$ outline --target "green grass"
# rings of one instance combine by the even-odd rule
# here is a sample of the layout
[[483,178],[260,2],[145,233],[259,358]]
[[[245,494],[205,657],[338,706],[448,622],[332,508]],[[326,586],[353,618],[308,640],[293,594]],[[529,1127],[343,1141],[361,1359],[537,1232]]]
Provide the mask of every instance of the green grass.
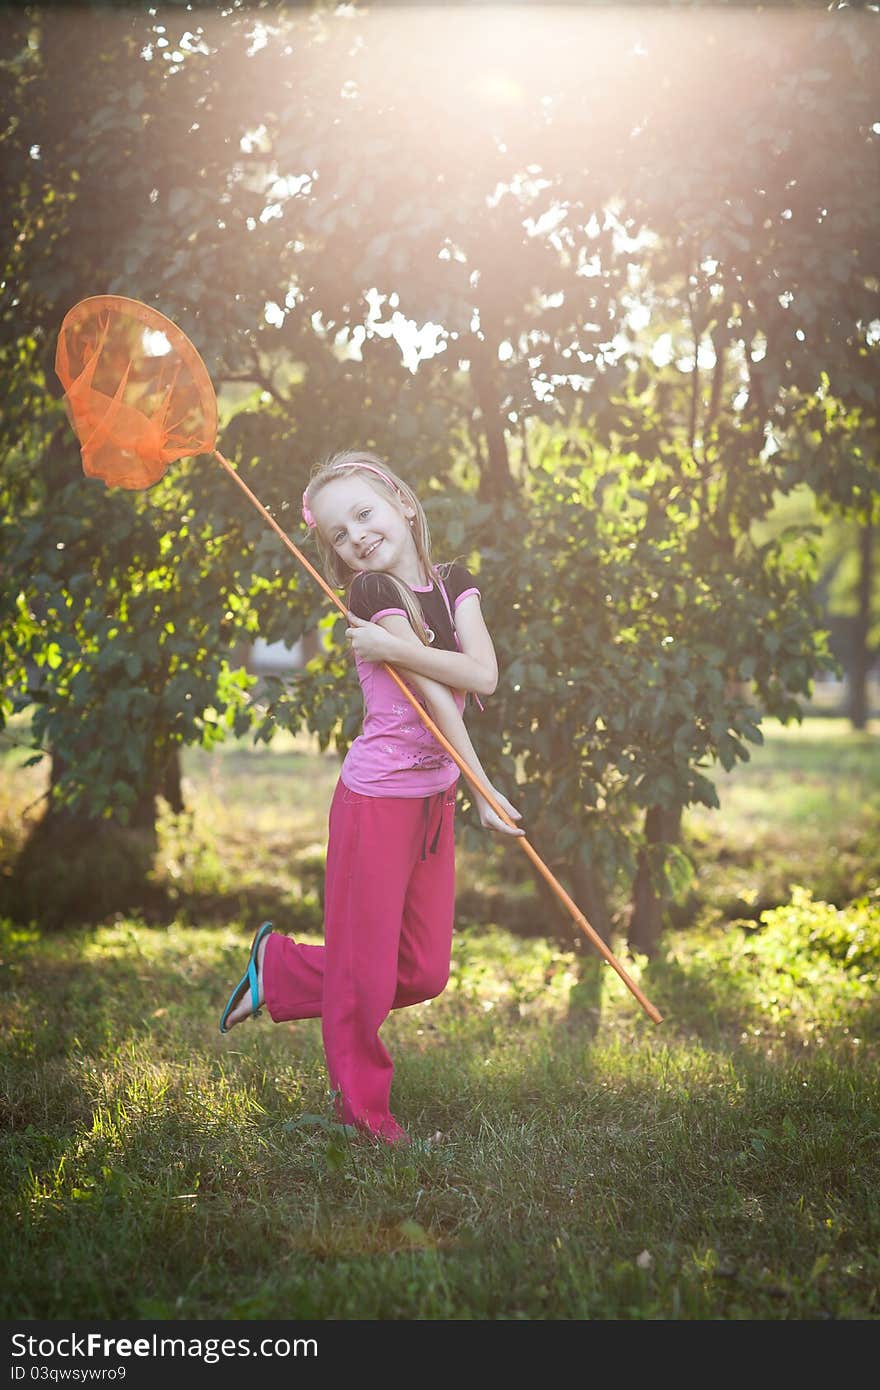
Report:
[[694,900],[688,907],[709,905],[714,914],[758,917],[764,908],[787,901],[791,882],[809,883],[815,895],[841,905],[880,881],[880,721],[872,720],[867,731],[856,733],[844,718],[808,718],[800,725],[783,726],[774,720],[764,726],[765,744],[751,750],[751,760],[727,772],[718,767],[710,774],[717,788],[721,809],[690,807],[685,816],[686,840],[699,870]]
[[[870,835],[880,797],[875,738],[811,720],[801,730],[773,732],[749,765],[719,776],[722,812],[689,811],[685,830],[699,866],[685,925],[668,932],[658,961],[618,954],[666,1019],[653,1026],[612,971],[570,944],[485,925],[457,932],[450,986],[437,1001],[392,1014],[382,1034],[396,1062],[393,1109],[417,1140],[410,1151],[378,1148],[331,1123],[318,1020],[274,1026],[264,1015],[221,1038],[216,1024],[252,933],[251,898],[263,895],[290,912],[278,926],[320,940],[318,874],[336,762],[301,746],[187,758],[193,825],[167,823],[157,874],[178,887],[184,911],[167,924],[124,918],[59,934],[5,927],[0,1081],[4,1183],[1,1316],[5,1318],[332,1319],[873,1319],[880,1314],[879,878]],[[506,846],[493,855],[460,854],[463,891],[501,890]],[[7,779],[5,844],[15,843],[14,810],[40,791],[31,768]],[[840,893],[824,901],[816,885],[837,883]],[[213,910],[193,919],[196,900]]]

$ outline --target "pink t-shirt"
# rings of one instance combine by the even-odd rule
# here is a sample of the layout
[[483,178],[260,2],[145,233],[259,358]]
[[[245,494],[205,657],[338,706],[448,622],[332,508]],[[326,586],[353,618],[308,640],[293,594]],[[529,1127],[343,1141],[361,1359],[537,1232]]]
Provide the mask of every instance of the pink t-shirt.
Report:
[[[351,745],[341,767],[341,780],[353,791],[370,796],[424,797],[452,787],[460,775],[458,766],[424,724],[381,663],[367,662],[355,657],[365,708],[362,732]],[[463,599],[480,593],[466,567],[455,563],[441,569],[445,583],[441,590],[438,582],[413,590],[419,600],[432,640],[430,645],[455,651],[459,646],[452,616]],[[375,621],[390,612],[405,614],[393,585],[384,574],[365,572],[355,577],[349,593],[348,606],[355,615]],[[417,688],[405,682],[423,708],[428,708]],[[453,692],[459,713],[464,710],[465,696]]]

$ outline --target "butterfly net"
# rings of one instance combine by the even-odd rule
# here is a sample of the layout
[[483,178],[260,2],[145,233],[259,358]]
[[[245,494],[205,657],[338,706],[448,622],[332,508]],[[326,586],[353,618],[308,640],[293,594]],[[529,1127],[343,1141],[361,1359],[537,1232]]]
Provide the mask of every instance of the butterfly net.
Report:
[[109,486],[143,490],[159,480],[170,464],[181,458],[213,451],[217,432],[216,397],[205,364],[184,334],[165,316],[145,304],[119,296],[97,296],[80,301],[64,317],[57,344],[55,370],[63,386],[65,407],[81,446],[84,474],[102,479]]

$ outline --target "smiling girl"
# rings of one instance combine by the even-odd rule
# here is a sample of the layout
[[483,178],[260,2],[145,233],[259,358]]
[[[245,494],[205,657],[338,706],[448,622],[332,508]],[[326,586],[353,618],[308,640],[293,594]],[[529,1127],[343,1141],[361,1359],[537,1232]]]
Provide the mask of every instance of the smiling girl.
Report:
[[[315,535],[328,578],[347,587],[351,642],[365,705],[363,729],[345,756],[330,808],[326,873],[324,946],[303,945],[263,924],[254,938],[247,971],[232,994],[221,1019],[221,1033],[265,1006],[274,1022],[320,1016],[327,1066],[338,1118],[390,1144],[410,1141],[389,1110],[393,1063],[377,1034],[391,1010],[438,996],[448,981],[454,914],[454,810],[459,769],[405,699],[382,664],[393,665],[464,762],[473,769],[513,820],[521,815],[491,783],[479,762],[462,718],[467,693],[490,695],[497,684],[497,662],[474,577],[460,563],[434,564],[426,516],[414,491],[371,452],[345,451],[317,467],[303,495],[303,516]],[[516,837],[525,832],[502,821],[483,796],[474,794],[482,826]]]

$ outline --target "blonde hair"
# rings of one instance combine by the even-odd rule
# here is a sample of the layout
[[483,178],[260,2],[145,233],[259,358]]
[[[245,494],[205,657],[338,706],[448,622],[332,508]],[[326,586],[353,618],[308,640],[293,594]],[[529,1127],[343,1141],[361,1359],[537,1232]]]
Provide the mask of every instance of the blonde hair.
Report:
[[[404,505],[409,504],[416,513],[410,524],[418,558],[430,580],[440,576],[440,569],[431,559],[429,527],[422,505],[413,490],[375,454],[364,450],[351,449],[332,454],[314,468],[304,493],[304,502],[311,508],[315,498],[326,485],[339,478],[360,476],[376,491],[385,497],[403,514]],[[358,572],[351,570],[316,524],[314,533],[325,574],[339,587],[345,587],[347,598]],[[413,629],[424,645],[428,645],[427,630],[421,606],[409,584],[384,571],[385,579],[393,584]]]

